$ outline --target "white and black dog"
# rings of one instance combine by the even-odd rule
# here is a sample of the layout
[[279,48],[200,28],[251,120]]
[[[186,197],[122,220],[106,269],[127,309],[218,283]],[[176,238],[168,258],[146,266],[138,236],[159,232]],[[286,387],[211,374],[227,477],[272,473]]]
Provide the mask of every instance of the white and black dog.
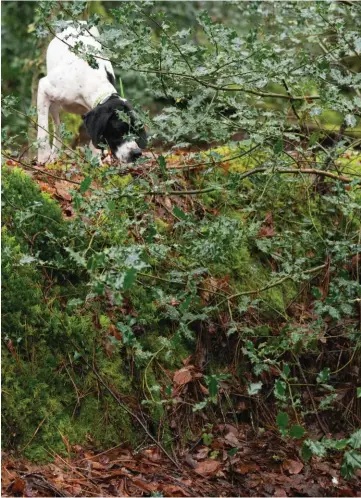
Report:
[[[94,69],[87,63],[69,50],[69,46],[73,47],[77,42],[94,47],[99,51],[101,47],[97,39],[99,33],[96,28],[91,28],[88,34],[80,34],[80,29],[68,27],[50,42],[46,56],[47,76],[39,81],[37,106],[38,110],[38,140],[39,144],[38,161],[44,164],[55,160],[62,145],[60,139],[60,119],[59,115],[61,107],[68,112],[82,115],[87,132],[91,139],[91,147],[94,153],[100,153],[101,144],[105,144],[115,158],[122,162],[132,162],[142,155],[141,148],[145,147],[146,139],[144,127],[137,124],[134,113],[129,103],[116,93],[114,71],[109,61],[96,57],[99,68]],[[53,145],[52,150],[49,143],[48,123],[49,110],[55,126]]]

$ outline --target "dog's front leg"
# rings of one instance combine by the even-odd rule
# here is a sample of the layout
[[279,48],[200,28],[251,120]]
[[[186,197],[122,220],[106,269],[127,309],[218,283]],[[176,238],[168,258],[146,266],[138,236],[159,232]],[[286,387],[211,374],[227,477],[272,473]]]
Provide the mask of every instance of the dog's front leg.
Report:
[[38,116],[38,133],[37,138],[39,143],[38,156],[38,162],[44,164],[48,162],[50,158],[51,154],[51,150],[49,142],[48,122],[50,102],[49,98],[46,91],[48,84],[47,78],[45,77],[39,81],[37,102]]
[[53,139],[52,151],[50,161],[55,161],[58,157],[63,144],[60,139],[61,137],[60,107],[57,103],[51,103],[49,110],[54,124],[55,129]]

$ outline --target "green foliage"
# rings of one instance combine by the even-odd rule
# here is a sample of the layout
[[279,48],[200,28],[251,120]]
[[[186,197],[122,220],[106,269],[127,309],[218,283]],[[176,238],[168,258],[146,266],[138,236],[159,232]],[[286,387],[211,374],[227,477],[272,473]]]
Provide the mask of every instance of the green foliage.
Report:
[[[342,472],[348,478],[360,464],[358,431],[343,441],[311,439],[315,410],[337,422],[348,415],[350,428],[355,422],[350,405],[356,410],[360,395],[352,370],[361,347],[359,329],[360,175],[359,134],[359,17],[354,2],[249,3],[248,8],[231,2],[228,19],[213,2],[203,11],[194,3],[187,7],[187,23],[176,5],[166,15],[163,3],[120,2],[106,12],[90,12],[89,23],[100,27],[103,51],[123,76],[127,96],[134,101],[136,112],[150,130],[150,136],[173,147],[168,155],[164,151],[150,168],[145,157],[141,173],[125,168],[101,167],[88,151],[71,159],[85,176],[79,190],[72,192],[74,216],[65,222],[57,203],[41,191],[32,179],[20,170],[4,168],[3,307],[6,318],[3,367],[6,439],[5,445],[37,459],[45,459],[48,450],[65,452],[64,440],[107,446],[128,440],[134,443],[143,437],[132,419],[96,380],[91,364],[123,402],[147,413],[152,433],[169,445],[173,438],[174,419],[181,410],[191,420],[182,426],[182,441],[208,419],[238,417],[239,394],[269,403],[281,436],[304,440],[304,457],[327,455],[327,451],[345,451]],[[35,30],[40,40],[48,34],[48,21],[55,29],[84,15],[86,3],[69,2],[66,12],[57,2],[39,2]],[[172,392],[172,375],[191,354],[197,376]],[[177,155],[177,149],[216,141],[221,144],[205,152]],[[6,154],[16,154],[16,137],[4,131]],[[9,119],[18,104],[8,95],[3,102],[4,117]],[[94,66],[94,55],[77,46],[76,53]],[[210,425],[202,430],[203,443],[210,445],[213,437]],[[344,406],[338,395],[341,389],[350,397]],[[331,118],[336,129],[330,135],[325,120]],[[77,122],[71,120],[65,128],[75,130]],[[164,102],[154,113],[155,102]],[[185,167],[183,176],[175,166]],[[147,103],[153,112],[142,110]],[[186,169],[200,163],[199,169]]]
[[359,451],[355,451],[361,447],[361,430],[358,430],[351,435],[349,439],[340,440],[328,439],[324,438],[320,441],[304,440],[302,451],[304,459],[308,460],[313,455],[322,457],[325,456],[326,452],[330,450],[336,451],[345,450],[341,467],[341,475],[347,479],[353,477],[355,470],[356,470],[361,468],[361,455]]

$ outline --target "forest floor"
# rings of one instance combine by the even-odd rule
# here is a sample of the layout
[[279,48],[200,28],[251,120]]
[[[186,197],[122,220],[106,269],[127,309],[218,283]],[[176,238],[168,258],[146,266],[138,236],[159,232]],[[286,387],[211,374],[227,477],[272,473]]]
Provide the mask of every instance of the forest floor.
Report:
[[[286,442],[269,430],[256,437],[252,428],[247,425],[234,426],[225,424],[221,435],[212,442],[212,448],[201,443],[181,454],[172,456],[177,466],[168,459],[159,448],[152,446],[135,453],[122,445],[103,452],[97,452],[77,446],[69,448],[75,457],[64,458],[54,454],[54,462],[44,465],[38,465],[3,454],[2,463],[2,496],[179,496],[183,497],[202,496],[310,496],[361,497],[361,470],[357,471],[355,477],[347,482],[340,475],[340,458],[332,458],[327,461],[313,457],[309,463],[304,463],[299,456],[301,443]],[[234,456],[229,455],[236,444],[239,449]],[[218,454],[218,461],[209,457],[215,450]],[[223,456],[220,462],[219,453]]]
[[[258,431],[248,423],[230,424],[220,423],[217,427],[216,435],[208,445],[203,444],[202,438],[185,451],[183,447],[170,456],[162,447],[148,446],[136,451],[123,445],[101,452],[79,446],[71,446],[68,441],[63,441],[68,450],[68,458],[49,452],[49,456],[53,458],[53,463],[37,465],[7,452],[2,454],[2,496],[206,496],[340,496],[361,497],[361,470],[357,470],[352,480],[344,480],[340,474],[341,454],[331,454],[328,460],[315,457],[305,464],[301,457],[301,442],[281,438],[275,430]],[[65,218],[74,217],[71,190],[84,179],[81,175],[67,175],[62,171],[48,170],[38,165],[25,169],[40,186],[60,203]],[[7,161],[10,166],[26,166],[22,161]],[[135,168],[130,172],[133,176],[141,175],[142,171]],[[172,164],[172,168],[183,168],[181,159],[178,164]],[[155,167],[156,159],[150,159],[151,166]]]

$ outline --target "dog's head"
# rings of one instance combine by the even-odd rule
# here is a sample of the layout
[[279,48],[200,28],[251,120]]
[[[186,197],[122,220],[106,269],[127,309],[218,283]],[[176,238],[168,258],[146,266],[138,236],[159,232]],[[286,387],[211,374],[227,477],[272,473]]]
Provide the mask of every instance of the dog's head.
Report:
[[142,150],[146,145],[146,133],[142,124],[137,123],[135,114],[129,103],[116,95],[113,95],[104,102],[100,104],[83,116],[84,122],[88,133],[95,147],[102,148],[100,144],[107,144],[113,154],[119,161],[128,163],[133,162],[142,155]]

